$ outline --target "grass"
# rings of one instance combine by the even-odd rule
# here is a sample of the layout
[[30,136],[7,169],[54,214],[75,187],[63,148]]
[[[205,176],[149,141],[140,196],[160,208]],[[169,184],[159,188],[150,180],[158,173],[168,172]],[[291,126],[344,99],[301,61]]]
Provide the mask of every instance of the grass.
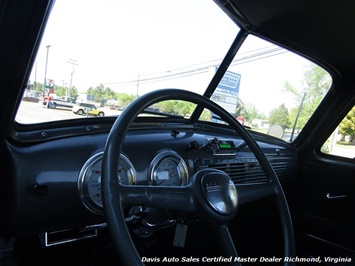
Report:
[[338,145],[349,146],[355,146],[355,143],[353,142],[338,141],[337,142]]

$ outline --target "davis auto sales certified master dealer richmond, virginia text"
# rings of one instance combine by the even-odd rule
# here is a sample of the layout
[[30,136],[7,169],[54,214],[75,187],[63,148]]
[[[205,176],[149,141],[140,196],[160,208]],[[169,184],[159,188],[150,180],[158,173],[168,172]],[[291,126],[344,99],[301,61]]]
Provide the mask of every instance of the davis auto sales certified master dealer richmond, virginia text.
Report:
[[221,256],[217,257],[204,257],[200,258],[190,256],[192,257],[180,257],[182,258],[174,257],[152,257],[154,258],[146,257],[142,257],[142,262],[168,262],[175,263],[180,262],[178,263],[185,262],[189,263],[200,262],[213,262],[217,263],[224,262],[273,262],[308,262],[315,263],[313,262],[319,263],[323,262],[330,263],[351,263],[352,259],[348,257],[324,257],[322,261],[320,256],[315,258],[303,257],[270,257],[232,257],[234,256],[226,257]]

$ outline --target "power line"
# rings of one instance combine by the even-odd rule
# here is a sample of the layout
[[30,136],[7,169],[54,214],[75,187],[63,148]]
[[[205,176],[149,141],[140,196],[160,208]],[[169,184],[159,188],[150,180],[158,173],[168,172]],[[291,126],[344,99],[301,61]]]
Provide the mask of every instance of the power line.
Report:
[[[138,83],[146,83],[162,81],[172,79],[181,78],[189,76],[196,75],[208,72],[210,68],[218,66],[221,59],[216,59],[204,63],[196,64],[186,67],[178,68],[174,70],[168,71],[168,75],[166,72],[159,72],[155,74],[150,74],[145,76],[153,76],[153,77],[142,78],[130,80],[120,82],[104,83],[110,85],[125,85]],[[271,49],[265,50],[265,49],[270,47],[264,47],[240,54],[238,58],[235,58],[232,62],[231,66],[243,64],[262,59],[282,54],[289,51],[279,47],[272,47]],[[202,67],[186,70],[184,70],[193,66],[198,66],[202,64]],[[183,70],[185,71],[180,71],[175,73],[171,73],[177,70]],[[254,52],[253,55],[249,53]],[[261,51],[256,53],[255,51]],[[207,63],[209,65],[203,65]],[[154,76],[158,74],[160,76]],[[241,57],[241,55],[245,55]]]

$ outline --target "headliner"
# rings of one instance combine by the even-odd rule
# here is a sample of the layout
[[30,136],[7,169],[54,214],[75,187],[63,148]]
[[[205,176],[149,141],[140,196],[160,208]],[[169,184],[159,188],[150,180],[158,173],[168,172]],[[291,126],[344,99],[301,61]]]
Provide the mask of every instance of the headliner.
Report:
[[350,0],[254,0],[216,0],[225,11],[240,27],[245,29],[249,32],[270,40],[282,46],[311,58],[311,60],[316,61],[325,67],[333,67],[343,74],[347,73],[351,75],[355,68],[355,1]]

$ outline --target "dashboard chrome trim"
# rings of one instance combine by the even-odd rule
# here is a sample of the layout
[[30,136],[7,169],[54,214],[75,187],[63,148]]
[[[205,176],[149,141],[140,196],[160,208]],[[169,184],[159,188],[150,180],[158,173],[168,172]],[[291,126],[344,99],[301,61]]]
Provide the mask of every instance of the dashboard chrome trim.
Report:
[[[178,180],[169,181],[171,186],[171,182],[175,183],[178,182],[177,185],[182,186],[186,185],[189,179],[189,174],[187,165],[180,155],[176,152],[172,150],[162,150],[155,156],[151,162],[148,173],[148,183],[151,185],[161,185],[157,183],[158,175],[159,175],[158,170],[162,163],[169,160],[175,164],[176,164],[176,169],[178,176]],[[169,173],[169,175],[161,178],[162,179],[169,180],[172,173]],[[175,178],[177,176],[174,174]]]
[[[103,152],[99,152],[90,157],[85,163],[82,168],[79,174],[78,178],[77,185],[81,200],[85,207],[90,211],[96,214],[103,215],[103,210],[101,192],[101,187],[95,187],[100,192],[95,195],[92,195],[89,185],[94,186],[92,178],[95,164],[96,165],[100,166],[100,170],[96,170],[96,172],[97,178],[100,179],[101,170],[101,166],[103,157]],[[127,172],[127,176],[129,176],[129,180],[126,180],[123,182],[131,185],[136,183],[136,171],[133,165],[126,155],[122,154],[120,156],[120,166],[123,166]],[[96,186],[98,186],[101,181],[98,179]]]

